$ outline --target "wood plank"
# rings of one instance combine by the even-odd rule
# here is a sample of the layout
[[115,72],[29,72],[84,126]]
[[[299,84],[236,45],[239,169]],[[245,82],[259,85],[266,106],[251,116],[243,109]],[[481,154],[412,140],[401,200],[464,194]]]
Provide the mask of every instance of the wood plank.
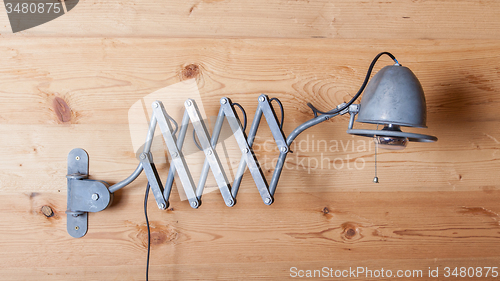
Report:
[[[216,115],[220,97],[227,96],[243,105],[252,120],[258,95],[265,93],[282,99],[286,115],[284,129],[287,134],[312,115],[305,102],[310,101],[327,110],[350,98],[357,89],[373,56],[381,51],[390,50],[419,77],[426,92],[429,129],[412,131],[438,135],[439,142],[431,144],[412,144],[404,151],[379,153],[379,185],[373,185],[373,151],[368,140],[347,135],[347,117],[340,117],[311,129],[299,138],[289,159],[272,206],[264,206],[250,176],[245,175],[236,207],[226,208],[218,192],[207,193],[199,210],[191,209],[174,188],[171,211],[158,211],[151,198],[149,207],[153,233],[151,280],[256,279],[272,280],[290,278],[290,266],[305,269],[358,267],[426,270],[430,267],[461,266],[495,266],[499,264],[500,190],[494,174],[500,165],[497,155],[500,141],[498,108],[500,40],[353,40],[281,39],[51,38],[10,38],[0,42],[4,56],[0,57],[0,253],[0,276],[13,280],[135,280],[143,279],[145,258],[145,225],[142,210],[145,175],[116,195],[113,205],[105,211],[89,216],[89,232],[83,239],[72,239],[66,232],[66,157],[71,148],[82,147],[89,152],[91,178],[115,183],[127,176],[138,163],[129,132],[129,108],[157,89],[195,78],[207,117]],[[267,177],[273,172],[272,158],[276,153],[268,142],[270,131],[263,126],[256,144]],[[314,160],[321,161],[321,157],[339,158],[345,164],[340,168],[314,168]],[[366,165],[363,169],[352,169],[355,159],[363,159]],[[51,207],[55,215],[48,218],[40,211],[43,206]],[[321,140],[337,140],[339,152],[329,143],[327,150]],[[159,172],[165,178],[168,165],[161,162]],[[391,61],[384,57],[377,66],[377,70]],[[238,159],[239,151],[230,148],[229,153]],[[173,107],[180,107],[173,100],[164,101]]]
[[[184,202],[173,201],[173,210],[160,212],[151,203],[150,214],[152,225],[152,279],[242,279],[246,278],[283,279],[289,276],[289,268],[293,266],[306,269],[327,266],[337,268],[358,267],[425,270],[429,267],[460,266],[498,266],[499,212],[498,203],[500,191],[477,192],[436,192],[396,193],[362,192],[282,194],[273,206],[266,208],[257,196],[242,196],[240,202],[233,208],[224,207],[217,194],[209,194],[205,203],[200,210],[193,210]],[[2,273],[11,274],[14,280],[76,280],[83,276],[93,280],[105,279],[136,280],[142,278],[146,236],[143,216],[140,209],[142,197],[128,191],[119,193],[120,200],[107,211],[90,215],[90,231],[83,239],[70,239],[65,230],[64,208],[65,194],[49,192],[30,194],[11,193],[1,196],[1,212],[16,217],[16,224],[6,222],[11,219],[2,215],[2,226],[0,230]],[[45,205],[52,206],[56,215],[47,219],[39,209]]]
[[[404,0],[388,1],[344,0],[340,1],[316,0],[310,1],[268,0],[245,1],[241,0],[223,1],[203,0],[175,1],[145,0],[123,1],[114,0],[106,1],[80,0],[78,5],[67,14],[43,25],[19,33],[13,34],[6,16],[0,18],[0,33],[2,37],[34,36],[105,37],[226,37],[305,38],[370,39],[500,39],[500,21],[498,17],[500,3],[494,0],[484,1],[461,0],[457,1],[430,0],[424,1],[410,1]],[[2,13],[7,13],[2,5]]]

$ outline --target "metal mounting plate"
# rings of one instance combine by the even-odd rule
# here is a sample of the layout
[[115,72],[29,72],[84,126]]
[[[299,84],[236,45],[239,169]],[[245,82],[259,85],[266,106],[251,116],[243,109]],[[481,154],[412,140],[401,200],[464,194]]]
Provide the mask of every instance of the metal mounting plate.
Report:
[[67,183],[68,187],[67,196],[67,230],[70,235],[76,238],[82,237],[86,234],[88,227],[88,212],[98,212],[103,210],[108,207],[111,202],[112,196],[108,189],[109,185],[105,182],[101,181],[87,179],[89,171],[89,160],[87,152],[82,149],[78,148],[72,150],[68,156],[68,166]]
[[80,238],[84,236],[87,232],[88,228],[88,214],[89,213],[85,212],[84,213],[79,215],[75,217],[71,214],[67,214],[67,230],[70,235],[75,238]]
[[78,148],[71,150],[68,156],[68,163],[67,184],[68,188],[67,195],[67,204],[68,208],[67,213],[67,230],[69,234],[73,237],[78,238],[83,237],[87,233],[88,225],[88,212],[76,212],[69,209],[71,205],[73,189],[73,183],[78,179],[87,178],[89,171],[89,160],[87,152],[85,150]]

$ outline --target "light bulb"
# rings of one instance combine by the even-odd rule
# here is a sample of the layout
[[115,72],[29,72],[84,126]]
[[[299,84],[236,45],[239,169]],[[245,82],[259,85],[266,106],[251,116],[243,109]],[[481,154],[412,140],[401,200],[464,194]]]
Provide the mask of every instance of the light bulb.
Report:
[[375,137],[375,142],[378,148],[392,150],[402,150],[406,147],[408,142],[408,138],[398,137],[378,136]]
[[[386,149],[391,150],[402,150],[406,147],[408,142],[408,138],[404,137],[389,136],[385,136],[382,134],[380,135],[376,135],[374,139],[375,143],[376,143],[378,148]],[[396,125],[390,124],[386,124],[382,130],[383,131],[390,131],[401,132],[400,127]]]

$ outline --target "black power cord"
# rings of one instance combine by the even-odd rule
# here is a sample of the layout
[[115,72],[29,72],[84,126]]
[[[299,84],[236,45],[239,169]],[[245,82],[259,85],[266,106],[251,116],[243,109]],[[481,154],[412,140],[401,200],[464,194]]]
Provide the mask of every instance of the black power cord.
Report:
[[146,281],[148,281],[149,270],[150,250],[150,244],[151,240],[150,229],[149,221],[147,213],[147,207],[148,195],[150,190],[150,186],[149,182],[148,182],[145,193],[144,202],[144,212],[146,221],[148,238],[147,249],[147,254],[146,273]]
[[193,140],[197,148],[201,151],[203,151],[203,149],[200,145],[197,140],[197,136],[196,136],[194,128],[193,127],[193,132],[192,134]]
[[281,117],[281,121],[279,125],[280,130],[282,129],[284,121],[284,109],[282,104],[280,100],[276,98],[271,98],[270,100],[270,104],[272,101],[276,101],[278,104],[280,108]]
[[167,118],[173,123],[175,128],[173,134],[174,135],[176,134],[178,129],[178,125],[176,121],[170,116],[167,114]]
[[[242,111],[243,117],[244,118],[242,131],[245,132],[247,125],[247,116],[245,111],[243,107],[238,103],[233,103],[233,106],[236,106]],[[193,140],[197,148],[201,151],[203,151],[203,149],[199,143],[198,144],[196,133],[195,135],[195,131],[193,128],[193,136],[192,134]],[[238,115],[235,110],[236,117],[238,120],[238,121],[240,120]]]
[[340,108],[333,109],[329,111],[325,112],[319,110],[310,103],[306,103],[312,110],[316,118],[318,115],[318,113],[323,114],[327,114],[327,115],[339,113],[349,107],[361,94],[365,88],[367,84],[370,77],[372,71],[375,65],[379,58],[383,55],[387,55],[397,64],[399,64],[395,57],[395,56],[388,52],[381,52],[374,58],[368,70],[363,83],[362,85],[356,94],[347,104]]
[[[237,106],[242,112],[244,120],[243,123],[243,129],[242,127],[243,132],[245,132],[247,125],[247,116],[245,111],[243,107],[238,103],[233,103],[233,106]],[[235,110],[235,113],[238,120],[240,120],[238,115]]]

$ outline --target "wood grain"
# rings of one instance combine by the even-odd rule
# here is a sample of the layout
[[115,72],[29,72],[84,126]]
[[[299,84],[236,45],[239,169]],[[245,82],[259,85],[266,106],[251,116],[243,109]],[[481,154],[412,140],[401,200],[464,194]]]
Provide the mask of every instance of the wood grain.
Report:
[[[325,266],[343,268],[365,266],[372,268],[423,269],[440,266],[498,266],[500,241],[500,189],[495,176],[500,164],[498,156],[499,140],[500,40],[379,40],[287,39],[51,38],[21,38],[0,41],[0,139],[0,280],[140,280],[144,277],[146,232],[142,208],[146,180],[144,175],[116,195],[113,205],[105,211],[89,216],[89,234],[81,239],[72,239],[66,232],[66,157],[71,148],[82,147],[90,153],[90,177],[115,183],[127,176],[138,163],[129,132],[128,109],[137,101],[159,89],[187,79],[196,79],[207,116],[216,116],[220,97],[227,96],[243,105],[251,120],[260,94],[265,93],[282,99],[286,114],[284,130],[287,134],[312,115],[306,104],[309,100],[323,109],[328,109],[351,97],[357,90],[374,55],[388,49],[417,74],[425,90],[428,108],[428,129],[411,131],[437,135],[439,142],[431,144],[411,144],[406,150],[397,152],[382,151],[378,157],[380,184],[373,185],[373,154],[368,140],[347,135],[347,117],[335,118],[308,131],[298,139],[277,190],[275,203],[270,207],[263,205],[250,175],[245,175],[236,207],[226,208],[218,192],[207,193],[199,210],[191,209],[174,188],[169,211],[159,211],[151,201],[149,210],[153,234],[151,280],[246,280],[253,279],[276,280],[289,278],[289,268],[317,269]],[[273,172],[272,157],[277,154],[267,142],[271,133],[264,125],[255,144],[267,177]],[[317,168],[313,163],[322,157],[339,158],[345,165],[341,168]],[[339,152],[330,144],[326,150],[320,140],[337,140]],[[353,169],[356,160],[366,162],[363,169]],[[161,163],[158,171],[165,177],[168,166]],[[41,209],[49,206],[54,215],[49,217]],[[385,58],[376,66],[377,70],[391,61]]]
[[[149,211],[152,222],[152,280],[245,279],[286,279],[292,266],[305,269],[327,267],[342,268],[362,266],[373,268],[400,269],[424,269],[439,266],[496,266],[498,262],[499,217],[497,203],[500,196],[499,191],[479,192],[438,192],[392,193],[365,192],[323,193],[304,191],[300,196],[296,194],[282,194],[273,206],[266,208],[257,196],[244,195],[233,209],[225,208],[218,194],[208,194],[200,210],[193,210],[184,202],[173,202],[173,209],[163,213],[152,206]],[[16,194],[2,197],[2,212],[18,217],[15,224],[4,224],[0,231],[3,267],[0,271],[15,280],[78,280],[82,278],[93,280],[111,279],[134,280],[143,278],[146,232],[140,206],[142,198],[128,191],[119,193],[120,201],[105,212],[90,215],[90,231],[84,239],[73,239],[67,235],[64,221],[65,193]],[[39,211],[42,204],[53,204],[56,215],[48,219]]]
[[[0,18],[0,33],[2,37],[36,36],[89,37],[186,37],[277,38],[322,38],[357,39],[500,39],[500,21],[498,14],[500,2],[492,0],[475,1],[465,0],[454,1],[432,0],[404,0],[386,1],[344,0],[338,1],[319,0],[305,1],[283,0],[257,0],[253,1],[235,0],[199,0],[177,1],[145,0],[123,1],[114,0],[102,1],[80,0],[78,5],[67,14],[50,22],[28,30],[13,34],[6,16]],[[4,6],[0,6],[0,12],[6,13]]]
[[[258,95],[265,93],[282,99],[286,116],[284,129],[286,133],[313,116],[306,104],[309,100],[324,109],[329,109],[350,98],[357,90],[372,56],[382,50],[392,50],[403,64],[408,66],[418,75],[426,92],[429,129],[412,131],[436,135],[441,141],[431,144],[413,143],[403,152],[379,151],[380,177],[384,184],[377,186],[377,190],[407,191],[425,190],[479,190],[496,186],[496,178],[485,176],[492,167],[498,167],[498,104],[498,47],[498,41],[485,41],[475,44],[465,41],[389,41],[377,44],[359,40],[331,41],[278,40],[140,39],[36,39],[12,39],[0,48],[11,49],[12,57],[1,59],[0,73],[1,97],[6,101],[0,104],[1,129],[8,133],[2,134],[5,152],[23,154],[29,158],[15,158],[17,166],[6,163],[2,170],[8,183],[12,173],[41,173],[38,167],[30,164],[27,160],[58,163],[61,174],[66,163],[52,161],[65,158],[68,151],[75,147],[87,148],[91,156],[91,169],[96,177],[116,182],[127,176],[137,164],[130,142],[128,110],[136,101],[154,91],[182,80],[185,67],[196,63],[200,69],[196,77],[207,116],[217,116],[219,98],[228,96],[245,106],[250,118],[255,110]],[[347,117],[339,117],[309,130],[299,137],[292,148],[296,153],[290,155],[280,189],[294,191],[298,183],[326,192],[324,183],[342,181],[347,184],[336,187],[334,191],[372,189],[374,151],[369,139],[346,135]],[[271,135],[264,125],[258,135],[256,149],[268,177],[272,171],[272,160],[278,155],[274,147],[265,142]],[[64,101],[71,111],[67,121],[61,121],[60,103],[54,107],[55,99]],[[43,172],[47,183],[62,175]],[[356,159],[364,171],[360,173],[354,166]],[[7,189],[23,188],[20,181]],[[388,63],[390,59],[382,59],[377,69]],[[136,49],[148,50],[136,55]],[[44,55],[37,54],[44,45]],[[59,184],[64,185],[63,176]]]

